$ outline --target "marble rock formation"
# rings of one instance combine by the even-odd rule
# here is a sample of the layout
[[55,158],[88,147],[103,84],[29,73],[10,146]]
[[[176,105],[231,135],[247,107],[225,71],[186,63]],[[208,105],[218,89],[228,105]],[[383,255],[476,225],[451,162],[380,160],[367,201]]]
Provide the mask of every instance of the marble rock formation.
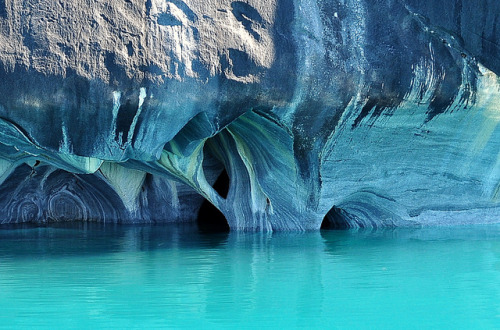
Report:
[[232,230],[318,230],[321,226],[332,228],[439,225],[500,222],[500,2],[496,0],[239,0],[0,0],[0,223],[79,221],[131,223],[195,222],[204,200],[219,209]]

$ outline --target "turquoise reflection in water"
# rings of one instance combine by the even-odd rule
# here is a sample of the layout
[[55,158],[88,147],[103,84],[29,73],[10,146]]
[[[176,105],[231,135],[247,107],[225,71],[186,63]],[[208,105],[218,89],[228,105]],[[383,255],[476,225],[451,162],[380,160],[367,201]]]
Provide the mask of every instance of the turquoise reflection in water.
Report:
[[227,326],[240,327],[267,327],[411,328],[491,328],[500,326],[500,226],[482,226],[477,227],[363,231],[336,231],[309,233],[202,235],[188,228],[154,226],[144,227],[113,227],[75,225],[71,227],[55,227],[0,230],[0,326],[61,327],[195,327],[218,328]]

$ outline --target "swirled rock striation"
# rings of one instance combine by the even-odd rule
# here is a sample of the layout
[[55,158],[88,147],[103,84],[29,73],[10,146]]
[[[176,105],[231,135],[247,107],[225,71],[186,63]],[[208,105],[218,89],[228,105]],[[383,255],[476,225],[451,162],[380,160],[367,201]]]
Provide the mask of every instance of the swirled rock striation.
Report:
[[358,0],[203,0],[104,0],[100,1],[4,0],[0,2],[0,208],[2,224],[77,221],[132,223],[203,222],[206,203],[222,214],[230,230],[268,231],[397,226],[429,226],[500,222],[500,2],[493,0],[380,1]]

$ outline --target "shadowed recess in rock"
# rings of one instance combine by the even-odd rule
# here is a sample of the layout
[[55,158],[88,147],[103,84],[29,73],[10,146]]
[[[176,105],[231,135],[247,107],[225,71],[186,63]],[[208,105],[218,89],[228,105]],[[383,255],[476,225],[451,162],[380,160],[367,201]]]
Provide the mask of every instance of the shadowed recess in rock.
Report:
[[[324,219],[321,225],[321,230],[331,230],[346,229],[357,228],[352,224],[353,220],[349,219],[348,215],[342,210],[334,206],[327,214]],[[359,228],[363,228],[360,225]]]
[[[200,231],[205,232],[229,232],[230,228],[224,214],[208,201],[206,199],[201,206],[198,213],[197,222]],[[230,180],[226,170],[224,170],[219,176],[213,186],[215,190],[222,198],[226,198],[229,190],[230,184]]]

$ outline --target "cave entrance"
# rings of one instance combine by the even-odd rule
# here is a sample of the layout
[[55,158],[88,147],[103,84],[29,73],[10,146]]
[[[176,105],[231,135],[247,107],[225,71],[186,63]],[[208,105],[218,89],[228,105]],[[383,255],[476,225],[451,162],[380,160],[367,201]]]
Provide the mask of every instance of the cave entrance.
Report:
[[335,206],[325,215],[321,225],[321,230],[342,230],[349,229],[352,227],[348,221],[348,217],[344,210],[343,210]]
[[[198,213],[197,222],[198,227],[201,232],[206,233],[223,233],[231,231],[227,221],[227,220],[222,212],[219,210],[206,199],[202,204]],[[226,199],[229,191],[230,180],[226,170],[224,170],[219,176],[213,186],[213,187],[220,196]]]

